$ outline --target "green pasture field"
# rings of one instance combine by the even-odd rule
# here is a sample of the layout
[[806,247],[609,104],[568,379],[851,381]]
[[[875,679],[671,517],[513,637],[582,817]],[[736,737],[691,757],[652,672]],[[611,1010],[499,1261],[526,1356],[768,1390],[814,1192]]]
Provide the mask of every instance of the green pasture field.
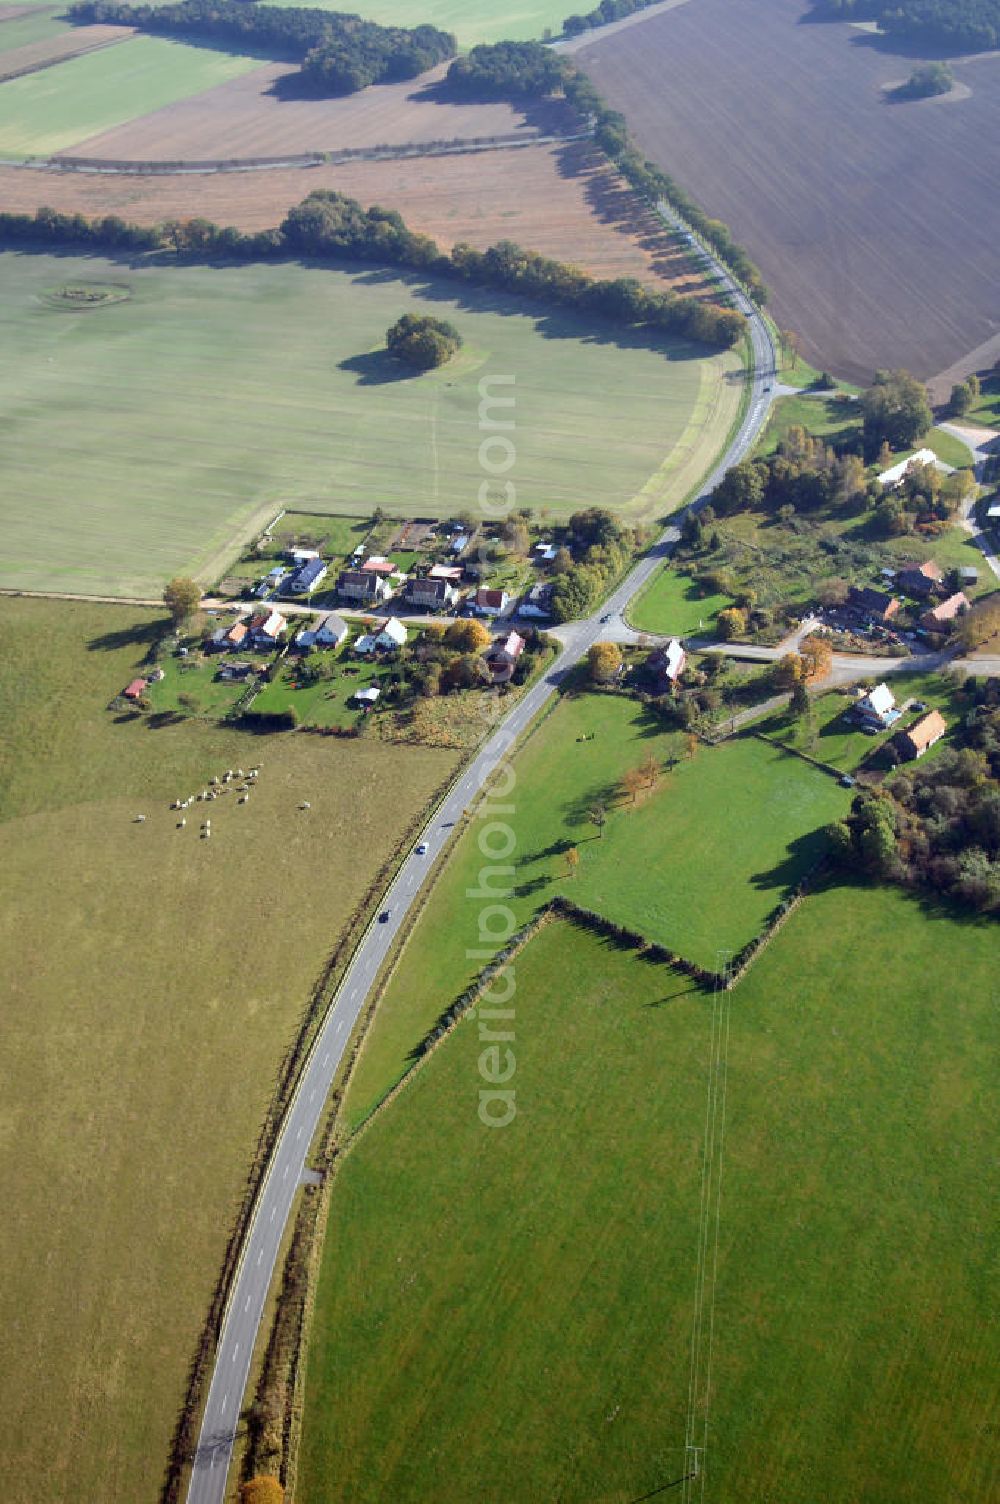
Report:
[[[562,35],[562,23],[573,8],[562,0],[359,0],[351,6],[352,12],[385,25],[412,27],[429,24],[454,34],[463,50],[480,43],[492,43],[504,40],[541,40],[547,28],[554,36]],[[320,8],[343,9],[340,0],[319,0]],[[296,0],[275,0],[279,4],[293,4]]]
[[[713,1079],[713,1000],[666,967],[648,964],[566,924],[550,923],[517,959],[511,1028],[516,1116],[502,1131],[478,1120],[480,1025],[465,1020],[341,1160],[333,1191],[308,1355],[302,1452],[296,1497],[302,1501],[391,1499],[637,1501],[684,1476],[708,1084]],[[720,1504],[939,1500],[983,1504],[995,1485],[994,1405],[1000,1338],[993,1320],[993,1184],[998,1096],[994,926],[923,906],[894,888],[841,887],[809,896],[739,987],[723,1017],[725,1112],[710,1140],[708,1248],[697,1394],[703,1395],[711,1356],[710,1405],[694,1407],[706,1496]]]
[[628,619],[639,631],[686,636],[702,633],[713,634],[717,613],[733,604],[729,597],[715,593],[703,594],[692,577],[666,564],[653,578],[649,586],[628,608]]
[[135,36],[112,47],[69,59],[48,68],[0,84],[0,156],[29,158],[66,151],[90,137],[227,81],[260,65],[260,60],[153,36]]
[[[847,720],[847,713],[854,702],[854,695],[834,690],[816,697],[813,702],[814,736],[807,717],[796,717],[786,709],[758,724],[760,731],[836,767],[842,772],[851,773],[878,748],[921,717],[923,712],[908,711],[886,732],[870,736]],[[951,743],[953,732],[970,707],[958,682],[942,674],[909,674],[891,673],[886,679],[900,707],[908,700],[916,700],[940,711],[949,724],[949,732],[921,758],[921,767]]]
[[[788,889],[817,858],[825,843],[821,828],[847,811],[851,797],[833,778],[786,752],[743,737],[716,748],[699,747],[692,760],[679,733],[662,733],[657,719],[635,700],[587,692],[560,702],[515,758],[516,788],[509,822],[516,835],[512,875],[502,880],[514,892],[508,902],[519,924],[558,892],[711,968],[720,949],[735,951],[754,936]],[[349,1086],[346,1110],[352,1123],[363,1117],[402,1073],[409,1053],[479,967],[465,956],[478,942],[479,906],[466,897],[483,866],[474,819],[441,874],[387,988]],[[620,776],[652,753],[662,763],[680,759],[634,807],[618,793]],[[602,836],[589,820],[587,810],[601,799],[609,812]],[[576,875],[569,877],[565,851],[575,845],[580,855]]]
[[1000,427],[1000,375],[992,373],[982,378],[982,388],[980,397],[975,401],[966,414],[958,421],[975,425],[984,425],[990,427]]
[[[155,1504],[192,1357],[281,1059],[297,1028],[312,988],[346,920],[414,817],[457,764],[451,753],[299,736],[254,737],[203,720],[117,716],[105,709],[113,694],[135,675],[160,624],[154,613],[96,605],[4,599],[0,601],[0,842],[0,951],[4,958],[5,1002],[0,1019],[4,1090],[0,1167],[2,1288],[0,1307],[5,1353],[0,1390],[6,1421],[7,1490],[14,1504],[61,1504],[74,1494],[111,1504]],[[205,805],[192,806],[183,831],[168,803],[203,788],[211,774],[260,761],[261,774],[250,805],[228,799],[209,806],[213,838],[198,840]]]
[[[444,516],[476,507],[482,482],[479,382],[512,375],[515,385],[492,387],[495,397],[514,396],[516,502],[545,510],[555,520],[594,503],[642,521],[676,506],[694,473],[704,473],[724,437],[739,396],[736,355],[710,355],[700,346],[642,337],[537,308],[514,298],[368,269],[346,272],[292,263],[227,266],[138,265],[106,258],[9,253],[0,257],[5,296],[0,312],[0,334],[8,357],[0,384],[0,409],[8,434],[0,469],[4,539],[0,584],[16,588],[155,597],[171,574],[190,573],[210,584],[282,506],[324,510],[356,520],[380,506],[393,516]],[[384,353],[384,331],[401,313],[445,311],[467,340],[461,355],[438,372],[408,377]],[[59,306],[52,290],[72,284],[104,282],[127,287],[129,299],[81,310]]]

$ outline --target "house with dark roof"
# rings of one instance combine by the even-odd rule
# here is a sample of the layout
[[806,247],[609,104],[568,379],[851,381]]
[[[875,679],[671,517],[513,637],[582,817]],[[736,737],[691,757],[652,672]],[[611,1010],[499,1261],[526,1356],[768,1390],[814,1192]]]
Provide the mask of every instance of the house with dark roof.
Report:
[[337,647],[346,639],[349,629],[347,623],[336,613],[330,612],[321,617],[314,626],[299,633],[294,646],[300,650],[307,652],[313,649],[324,649]]
[[895,582],[898,588],[909,595],[925,598],[937,592],[944,580],[944,572],[932,559],[920,564],[914,563],[904,565],[897,573]]
[[455,589],[447,579],[429,577],[425,578],[409,577],[405,583],[403,594],[405,602],[410,606],[436,611],[446,610],[453,604],[456,597]]
[[888,624],[901,608],[901,602],[898,597],[867,587],[850,586],[846,603],[847,607],[866,622],[883,625]]
[[307,560],[300,565],[284,586],[284,593],[291,595],[308,595],[314,591],[328,574],[328,565],[320,558],[316,557]]
[[659,694],[668,693],[673,690],[686,664],[686,654],[678,638],[673,638],[665,645],[656,649],[647,657],[644,667],[653,676],[655,692]]
[[380,574],[364,570],[349,569],[341,572],[337,582],[337,593],[345,599],[359,601],[367,604],[383,601],[391,592],[385,580]]
[[482,656],[494,683],[502,683],[510,679],[525,647],[525,639],[515,631],[511,631],[505,636],[497,638],[484,652]]

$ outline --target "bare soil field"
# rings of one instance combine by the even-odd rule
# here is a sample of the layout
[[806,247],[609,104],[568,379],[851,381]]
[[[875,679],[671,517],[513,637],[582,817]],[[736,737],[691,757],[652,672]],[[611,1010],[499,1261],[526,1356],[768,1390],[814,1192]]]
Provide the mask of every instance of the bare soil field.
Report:
[[967,58],[952,64],[957,78],[971,90],[970,97],[891,103],[882,88],[906,77],[914,61],[889,52],[881,40],[852,26],[804,23],[805,0],[697,0],[582,48],[577,59],[613,105],[624,112],[644,149],[696,197],[706,211],[726,221],[763,270],[778,323],[799,331],[808,360],[846,378],[865,381],[877,366],[903,365],[928,379],[1000,331],[996,274],[1000,205],[995,189],[1000,163],[1000,58]]
[[198,96],[164,108],[75,145],[73,155],[106,159],[175,161],[268,157],[315,151],[517,134],[529,137],[537,131],[567,131],[575,128],[575,118],[568,108],[555,105],[526,114],[505,103],[455,103],[444,99],[438,88],[447,64],[414,81],[372,87],[350,97],[322,99],[303,97],[296,82],[299,70],[284,63],[270,63]]
[[112,25],[96,25],[78,29],[4,52],[0,61],[0,82],[124,40],[134,34],[132,28]]
[[505,237],[542,253],[577,264],[597,276],[634,276],[644,281],[669,282],[685,293],[698,294],[705,285],[677,243],[587,142],[562,146],[544,145],[460,156],[357,162],[336,166],[154,177],[0,168],[0,201],[10,211],[31,212],[43,203],[66,212],[114,213],[138,223],[155,223],[168,218],[202,216],[249,231],[277,225],[289,207],[317,188],[334,188],[369,204],[380,203],[398,210],[410,225],[449,247],[460,239],[482,248]]

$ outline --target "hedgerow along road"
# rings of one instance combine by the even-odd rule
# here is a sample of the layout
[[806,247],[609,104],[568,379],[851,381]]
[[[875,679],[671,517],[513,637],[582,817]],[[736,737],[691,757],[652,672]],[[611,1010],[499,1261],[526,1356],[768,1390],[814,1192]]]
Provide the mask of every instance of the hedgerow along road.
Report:
[[[431,871],[464,814],[573,666],[602,635],[608,617],[616,618],[674,548],[684,512],[679,512],[660,538],[591,617],[559,630],[563,648],[549,672],[526,692],[449,790],[416,844],[426,843],[426,854],[410,853],[380,903],[378,913],[362,937],[308,1056],[274,1145],[240,1255],[223,1319],[187,1497],[188,1504],[223,1504],[230,1462],[254,1349],[283,1236],[302,1180],[308,1150],[322,1118],[326,1100],[367,997]],[[687,511],[702,506],[725,472],[749,453],[766,422],[772,398],[776,353],[766,321],[717,260],[709,258],[719,279],[748,320],[751,351],[749,402],[739,430]],[[663,220],[682,235],[689,228],[665,205],[658,206]]]

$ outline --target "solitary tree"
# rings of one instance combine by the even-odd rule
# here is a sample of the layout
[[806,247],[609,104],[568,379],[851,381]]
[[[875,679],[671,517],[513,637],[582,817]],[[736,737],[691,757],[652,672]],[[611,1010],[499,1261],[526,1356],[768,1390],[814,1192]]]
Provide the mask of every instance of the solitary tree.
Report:
[[811,634],[802,640],[800,646],[805,678],[809,680],[821,679],[831,671],[833,654],[831,645],[826,637],[815,634]]
[[571,877],[575,876],[580,859],[580,855],[578,850],[575,846],[569,848],[565,853],[565,858],[567,866],[567,875]]
[[592,805],[588,811],[588,820],[597,828],[598,832],[599,838],[603,839],[603,830],[607,820],[607,810],[605,805],[602,801],[597,801]]
[[457,329],[449,323],[430,316],[420,317],[406,313],[387,332],[386,343],[391,355],[419,370],[428,370],[442,365],[456,353],[462,344],[462,338]]
[[800,681],[794,685],[789,702],[791,712],[798,717],[808,713],[811,703],[808,692],[804,683]]
[[474,653],[486,647],[491,639],[489,630],[483,622],[473,618],[454,621],[447,628],[444,639],[446,645],[465,653]]
[[638,770],[648,787],[654,787],[660,776],[662,771],[660,764],[654,755],[649,754],[639,766]]
[[619,672],[622,662],[622,654],[618,645],[612,642],[597,642],[592,645],[588,652],[588,666],[591,679],[596,683],[603,684],[611,682]]
[[698,736],[693,732],[689,732],[686,738],[686,748],[688,758],[693,759],[698,749]]
[[163,599],[175,625],[179,627],[196,611],[200,603],[202,594],[200,586],[189,578],[177,577],[170,580],[164,588]]
[[272,1476],[258,1475],[242,1485],[240,1492],[241,1504],[284,1504],[285,1492],[278,1478]]
[[633,805],[636,801],[638,793],[645,785],[645,777],[638,768],[626,770],[621,779],[623,791],[631,796]]

